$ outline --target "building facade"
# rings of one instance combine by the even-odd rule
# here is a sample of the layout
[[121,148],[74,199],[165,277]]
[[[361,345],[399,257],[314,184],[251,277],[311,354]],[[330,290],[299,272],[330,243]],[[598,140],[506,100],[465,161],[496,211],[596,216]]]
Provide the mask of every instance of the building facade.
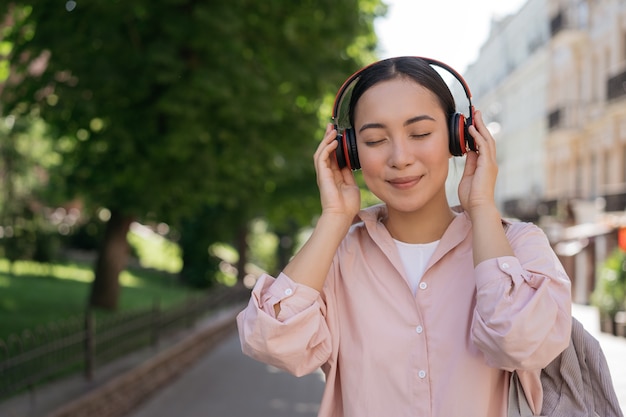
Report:
[[509,216],[529,220],[536,219],[537,208],[545,195],[546,175],[546,165],[545,141],[547,134],[546,112],[549,78],[549,25],[547,0],[528,0],[516,14],[493,20],[489,37],[482,46],[477,60],[467,68],[463,76],[471,87],[475,106],[481,110],[497,142],[498,150],[499,172],[496,195],[501,210]]
[[600,201],[599,207],[609,212],[622,211],[626,208],[626,3],[622,0],[551,0],[549,5],[550,21],[550,80],[548,94],[548,134],[546,142],[546,153],[551,157],[547,159],[545,199],[552,205],[564,201],[574,201],[574,207],[580,206],[578,221],[586,220],[582,210],[586,203]]
[[534,221],[547,214],[581,223],[590,219],[590,213],[601,211],[623,211],[626,207],[626,3],[622,0],[528,0],[517,13],[493,21],[490,35],[481,48],[478,59],[468,67],[463,75],[472,89],[474,105],[482,110],[498,143],[500,170],[497,193],[498,203],[507,215]]
[[463,75],[472,89],[474,104],[483,112],[498,145],[499,175],[496,192],[497,202],[505,215],[539,223],[543,227],[573,280],[574,301],[586,303],[595,284],[595,270],[617,244],[617,230],[626,226],[626,0],[528,0],[515,14],[493,21],[490,36],[483,45],[477,59]]

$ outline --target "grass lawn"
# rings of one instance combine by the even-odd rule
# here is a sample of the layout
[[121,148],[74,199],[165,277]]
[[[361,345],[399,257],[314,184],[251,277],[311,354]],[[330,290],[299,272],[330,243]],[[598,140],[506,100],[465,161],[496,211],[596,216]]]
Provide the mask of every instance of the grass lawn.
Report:
[[[13,268],[14,274],[10,274],[9,261],[0,258],[0,338],[5,339],[10,333],[20,333],[25,329],[34,329],[38,326],[62,319],[83,315],[93,277],[92,265],[74,263],[40,264],[33,262],[16,262]],[[158,301],[162,307],[184,301],[189,296],[202,293],[179,285],[174,274],[145,269],[124,271],[120,276],[121,290],[118,311],[148,308]]]

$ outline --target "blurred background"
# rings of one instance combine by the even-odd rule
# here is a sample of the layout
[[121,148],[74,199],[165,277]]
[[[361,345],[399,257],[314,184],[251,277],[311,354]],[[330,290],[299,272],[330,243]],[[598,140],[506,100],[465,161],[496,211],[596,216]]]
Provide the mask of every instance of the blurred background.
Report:
[[[426,56],[448,63],[463,75],[498,144],[499,176],[495,195],[502,214],[542,226],[571,277],[574,303],[594,309],[601,332],[626,340],[626,92],[626,3],[622,0],[497,0],[420,2],[412,0],[255,1],[121,0],[7,1],[0,6],[0,416],[3,402],[14,415],[46,415],[172,349],[193,335],[199,348],[178,361],[182,370],[209,351],[226,332],[261,272],[277,273],[306,239],[321,209],[311,157],[331,116],[336,90],[351,73],[378,59],[400,55]],[[452,161],[448,195],[453,205],[463,160]],[[455,96],[459,110],[467,114],[467,99],[459,83],[443,73]],[[46,399],[46,390],[70,379],[63,392]],[[162,378],[147,376],[156,389],[174,377],[173,371]],[[377,201],[363,188],[363,206]],[[140,400],[127,400],[126,411]],[[74,410],[59,415],[84,415]]]

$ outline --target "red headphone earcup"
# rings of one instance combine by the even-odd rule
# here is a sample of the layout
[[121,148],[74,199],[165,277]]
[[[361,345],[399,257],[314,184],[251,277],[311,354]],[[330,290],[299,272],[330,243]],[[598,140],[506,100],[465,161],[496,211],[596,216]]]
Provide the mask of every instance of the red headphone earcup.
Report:
[[338,132],[335,140],[338,142],[335,152],[335,156],[339,169],[346,167],[349,163],[346,157],[347,156],[346,152],[345,141],[344,142],[345,135],[339,132],[336,125],[335,128]]
[[465,116],[460,113],[456,113],[451,116],[449,126],[449,147],[450,153],[454,156],[462,156],[466,153],[465,138]]
[[356,141],[356,135],[353,129],[346,129],[344,133],[346,145],[347,153],[347,158],[345,158],[349,160],[351,170],[357,170],[361,168],[360,163],[358,156],[357,146]]
[[336,139],[338,143],[335,153],[336,160],[339,168],[347,167],[352,170],[356,170],[360,169],[360,165],[357,152],[356,139],[354,131],[351,129],[345,129],[342,133],[338,133]]
[[[467,151],[475,151],[477,150],[475,141],[474,139],[469,132],[469,127],[473,125],[475,119],[473,113],[465,122],[464,124],[465,138],[466,143]],[[473,107],[472,106],[469,110],[473,112]]]

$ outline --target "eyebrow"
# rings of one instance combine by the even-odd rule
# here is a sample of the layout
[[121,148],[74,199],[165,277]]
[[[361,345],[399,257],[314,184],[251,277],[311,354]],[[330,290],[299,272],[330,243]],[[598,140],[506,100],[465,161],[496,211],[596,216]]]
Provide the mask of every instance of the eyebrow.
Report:
[[407,121],[404,122],[403,126],[407,126],[414,123],[424,120],[427,120],[434,121],[436,120],[432,117],[428,115],[420,115],[407,120]]
[[[403,126],[407,126],[411,124],[416,123],[423,120],[429,120],[434,121],[436,120],[432,117],[428,115],[420,115],[411,118],[407,120],[403,123]],[[362,125],[358,132],[361,132],[367,129],[375,128],[382,129],[380,128],[385,128],[385,125],[381,123],[367,123],[367,124]]]

